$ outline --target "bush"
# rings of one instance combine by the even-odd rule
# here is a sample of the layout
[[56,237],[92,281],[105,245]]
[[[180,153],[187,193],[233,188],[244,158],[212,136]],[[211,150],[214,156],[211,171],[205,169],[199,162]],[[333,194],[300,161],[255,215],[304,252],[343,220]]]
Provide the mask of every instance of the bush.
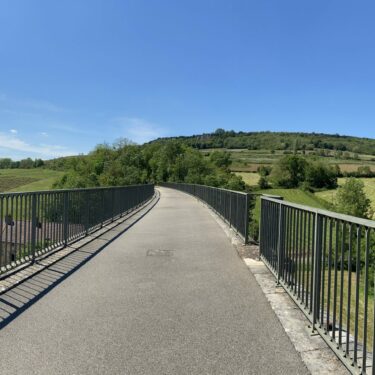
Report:
[[315,188],[320,189],[324,188],[331,189],[337,188],[337,172],[334,167],[324,164],[321,162],[314,162],[308,164],[306,170],[306,177],[305,181],[308,186]]
[[269,183],[266,177],[261,176],[258,182],[259,188],[262,189],[268,189],[270,187],[269,184]]
[[306,159],[297,155],[291,156],[285,156],[279,160],[277,164],[274,167],[271,174],[271,181],[276,185],[280,187],[289,188],[294,188],[299,186],[305,179],[307,163]]
[[260,176],[264,177],[269,176],[272,171],[272,167],[270,166],[260,166],[257,168],[257,172],[258,172]]

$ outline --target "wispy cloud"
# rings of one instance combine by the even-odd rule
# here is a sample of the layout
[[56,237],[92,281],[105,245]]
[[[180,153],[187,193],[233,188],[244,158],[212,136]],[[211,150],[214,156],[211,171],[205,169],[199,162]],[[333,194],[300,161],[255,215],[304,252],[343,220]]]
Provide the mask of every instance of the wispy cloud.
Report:
[[16,104],[38,111],[57,112],[61,112],[65,111],[65,109],[50,102],[43,100],[27,99],[25,100],[20,100],[16,101]]
[[0,150],[2,149],[25,153],[26,153],[30,156],[45,158],[65,156],[76,154],[76,152],[70,150],[63,146],[58,145],[40,144],[31,144],[25,141],[13,134],[11,135],[4,133],[0,133]]
[[78,135],[93,136],[101,136],[104,134],[103,131],[98,131],[92,128],[86,129],[83,128],[78,126],[74,126],[58,123],[48,123],[49,129],[50,129],[62,131],[66,133],[70,133]]
[[68,110],[51,102],[44,100],[28,98],[19,98],[9,97],[1,92],[0,97],[0,101],[3,107],[2,111],[8,111],[8,113],[13,113],[11,112],[17,113],[26,111],[33,112],[40,112],[44,113],[47,112],[64,112]]
[[12,129],[11,128],[10,133],[15,134],[19,133],[18,132],[16,129]]
[[117,117],[112,120],[123,127],[124,136],[128,138],[137,143],[142,144],[144,143],[165,135],[167,131],[163,128],[156,124],[148,121],[144,119],[135,117]]

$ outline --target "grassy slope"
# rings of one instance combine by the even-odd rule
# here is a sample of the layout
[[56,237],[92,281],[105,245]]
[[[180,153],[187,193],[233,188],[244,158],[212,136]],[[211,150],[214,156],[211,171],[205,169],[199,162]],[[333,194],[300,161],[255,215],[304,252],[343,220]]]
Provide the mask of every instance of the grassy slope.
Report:
[[[299,189],[290,189],[274,188],[276,189],[257,190],[256,193],[260,193],[281,196],[287,201],[308,206],[312,207],[317,208],[325,209],[326,208],[323,203],[312,194],[311,194]],[[258,197],[256,201],[254,212],[254,218],[259,220],[260,214],[260,198]]]
[[0,170],[0,191],[24,191],[47,190],[51,188],[54,181],[63,174],[63,172],[45,169],[41,169],[4,169]]

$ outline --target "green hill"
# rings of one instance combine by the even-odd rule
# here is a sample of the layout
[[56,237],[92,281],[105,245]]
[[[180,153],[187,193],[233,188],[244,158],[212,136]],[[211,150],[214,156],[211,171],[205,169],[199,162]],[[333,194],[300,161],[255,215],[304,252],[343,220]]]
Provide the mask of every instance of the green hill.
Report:
[[[197,135],[188,136],[172,137],[174,139],[178,139],[195,148],[202,149],[218,148],[237,149],[260,150],[268,149],[269,150],[304,150],[309,151],[317,149],[334,150],[339,152],[349,152],[361,154],[375,155],[375,139],[354,137],[336,134],[331,134],[292,132],[242,132],[226,131],[222,129],[218,129],[213,133],[208,133]],[[155,141],[162,141],[168,138],[160,138]]]

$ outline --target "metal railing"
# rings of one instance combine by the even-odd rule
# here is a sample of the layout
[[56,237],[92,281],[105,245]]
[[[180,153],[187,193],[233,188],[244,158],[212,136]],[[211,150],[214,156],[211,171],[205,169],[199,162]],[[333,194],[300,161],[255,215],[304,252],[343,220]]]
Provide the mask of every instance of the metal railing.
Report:
[[250,194],[242,192],[207,186],[203,185],[182,183],[176,183],[164,182],[159,185],[179,190],[192,195],[198,198],[207,204],[228,223],[230,227],[233,227],[243,240],[248,244],[249,236],[249,214]]
[[374,315],[375,221],[368,220],[312,208],[276,199],[261,197],[260,253],[262,258],[281,284],[304,312],[310,321],[313,330],[318,332],[344,363],[352,373],[375,374],[375,354]]
[[80,238],[101,227],[107,222],[112,221],[139,206],[154,196],[154,185],[135,185],[131,186],[103,188],[60,190],[34,192],[6,193],[0,194],[0,275],[24,263],[33,262],[37,256],[53,250],[60,246],[67,245],[70,241]]

